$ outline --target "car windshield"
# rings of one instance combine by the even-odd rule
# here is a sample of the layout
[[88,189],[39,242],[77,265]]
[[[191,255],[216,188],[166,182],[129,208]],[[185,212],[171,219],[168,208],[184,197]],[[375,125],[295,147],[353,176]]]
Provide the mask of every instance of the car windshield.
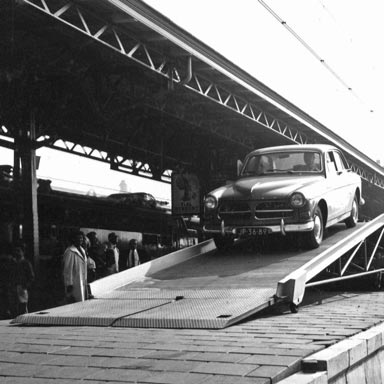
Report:
[[241,176],[262,175],[286,173],[287,174],[306,173],[310,174],[317,173],[321,173],[323,169],[320,152],[311,151],[296,151],[294,152],[283,152],[269,153],[250,156],[247,159],[241,172]]

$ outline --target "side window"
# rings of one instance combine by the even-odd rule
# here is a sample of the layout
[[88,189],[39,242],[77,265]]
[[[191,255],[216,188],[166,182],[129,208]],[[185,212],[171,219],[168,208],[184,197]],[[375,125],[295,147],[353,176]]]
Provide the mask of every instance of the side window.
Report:
[[338,171],[342,171],[346,169],[345,164],[339,152],[333,152],[336,164],[337,169]]
[[327,152],[325,157],[326,165],[327,172],[331,175],[337,173],[336,161],[335,160],[334,153],[332,152]]

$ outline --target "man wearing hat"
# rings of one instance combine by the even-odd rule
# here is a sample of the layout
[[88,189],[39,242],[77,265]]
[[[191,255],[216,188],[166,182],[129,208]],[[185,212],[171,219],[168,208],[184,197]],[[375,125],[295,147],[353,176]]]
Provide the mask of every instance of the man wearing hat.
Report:
[[112,249],[114,254],[115,266],[116,272],[119,272],[119,250],[117,246],[118,240],[118,236],[113,232],[111,232],[108,236],[108,244],[107,249]]

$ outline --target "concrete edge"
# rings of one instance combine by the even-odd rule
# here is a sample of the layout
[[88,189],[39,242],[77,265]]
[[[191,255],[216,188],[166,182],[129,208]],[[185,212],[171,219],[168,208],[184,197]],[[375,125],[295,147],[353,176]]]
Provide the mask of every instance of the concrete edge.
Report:
[[214,250],[216,248],[212,239],[211,239],[198,244],[169,254],[127,270],[97,280],[90,284],[92,294],[96,297],[106,293],[137,280],[144,278],[148,273],[152,274],[168,268],[193,258],[203,253],[207,253]]
[[324,384],[344,373],[350,368],[354,366],[358,366],[368,360],[384,346],[384,322],[355,335],[347,339],[341,341],[329,347],[304,358],[302,362],[302,370],[278,382],[278,384]]

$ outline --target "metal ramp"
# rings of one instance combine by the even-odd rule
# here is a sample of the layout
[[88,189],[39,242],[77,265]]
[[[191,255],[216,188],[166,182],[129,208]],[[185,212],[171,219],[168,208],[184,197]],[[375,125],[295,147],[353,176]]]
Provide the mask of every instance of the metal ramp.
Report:
[[[296,306],[302,301],[306,286],[327,282],[331,279],[324,272],[332,271],[332,278],[350,278],[364,274],[382,273],[376,261],[381,249],[381,241],[384,230],[384,215],[365,225],[360,224],[354,229],[346,229],[343,225],[335,227],[318,250],[304,251],[290,250],[285,248],[262,255],[250,250],[238,247],[223,253],[216,250],[212,241],[207,241],[198,245],[182,250],[92,283],[91,288],[95,299],[20,316],[14,320],[15,323],[44,325],[101,326],[156,328],[193,328],[216,329],[227,327],[242,320],[279,301],[284,300]],[[335,263],[340,266],[339,271],[342,276],[335,276]],[[322,276],[320,281],[314,281],[318,276]],[[365,256],[361,254],[365,248],[366,252]],[[353,274],[351,270],[359,271]]]
[[275,290],[267,289],[240,289],[231,291],[222,290],[182,291],[160,290],[140,290],[118,291],[102,297],[81,303],[77,303],[20,316],[13,322],[32,325],[98,326],[132,327],[147,328],[187,328],[218,329],[226,327],[247,317],[255,312],[255,308],[261,309],[274,303],[273,295]]

